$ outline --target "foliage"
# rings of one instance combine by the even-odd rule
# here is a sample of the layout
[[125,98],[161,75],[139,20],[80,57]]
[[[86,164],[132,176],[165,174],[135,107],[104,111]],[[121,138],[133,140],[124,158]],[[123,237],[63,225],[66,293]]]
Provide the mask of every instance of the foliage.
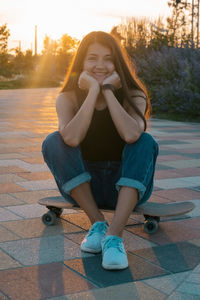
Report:
[[52,78],[58,77],[63,78],[71,61],[74,51],[75,50],[77,46],[79,41],[76,39],[66,34],[64,34],[58,41],[50,39],[48,36],[45,36],[44,43],[44,47],[42,53],[42,54],[38,59],[38,66],[39,72],[43,74],[44,76],[48,76]]
[[132,52],[138,51],[139,52],[148,47],[153,48],[157,48],[158,50],[161,46],[169,44],[166,35],[166,31],[162,29],[164,28],[164,24],[161,18],[152,21],[150,18],[142,18],[130,17],[124,19],[122,23],[116,27],[115,26],[115,31],[119,33],[123,42],[123,43],[130,55],[132,55]]
[[8,55],[8,39],[10,35],[10,32],[8,28],[7,29],[7,24],[3,24],[5,25],[0,26],[0,75],[7,76],[11,75],[10,74],[9,70]]
[[10,35],[10,32],[8,28],[7,29],[7,24],[3,24],[5,25],[0,26],[0,51],[1,55],[3,53],[7,53],[8,39]]
[[[15,86],[13,77],[16,75],[22,75],[23,79],[17,79],[16,81],[20,87],[25,85],[30,86],[30,84],[36,86],[45,85],[49,86],[50,82],[54,86],[59,84],[63,79],[71,61],[74,51],[77,46],[79,41],[66,34],[65,34],[58,40],[53,40],[46,35],[44,41],[44,47],[41,55],[33,55],[32,51],[28,50],[24,53],[18,48],[14,49],[15,51],[15,55],[8,54],[7,43],[9,35],[9,31],[6,24],[0,27],[0,50],[3,49],[0,52],[0,76],[4,76],[4,78],[10,78],[11,86]],[[5,81],[0,85],[5,86]],[[9,84],[7,81],[6,85],[9,86]]]
[[200,120],[200,87],[199,83],[200,73],[200,51],[189,48],[170,48],[165,46],[158,50],[146,50],[145,55],[139,56],[138,54],[133,57],[138,67],[138,73],[148,88],[152,101],[153,112],[156,114],[160,113],[175,114],[181,114],[188,117],[193,117]]
[[180,47],[184,45],[189,44],[191,39],[190,24],[190,20],[189,15],[190,17],[191,4],[186,0],[176,1],[178,0],[169,0],[168,2],[168,6],[170,7],[172,11],[171,15],[167,18],[168,40],[168,44],[169,46]]
[[15,49],[16,53],[15,57],[12,60],[10,64],[11,64],[12,72],[14,74],[30,74],[34,69],[34,57],[32,53],[32,50],[28,50],[24,53],[18,49]]

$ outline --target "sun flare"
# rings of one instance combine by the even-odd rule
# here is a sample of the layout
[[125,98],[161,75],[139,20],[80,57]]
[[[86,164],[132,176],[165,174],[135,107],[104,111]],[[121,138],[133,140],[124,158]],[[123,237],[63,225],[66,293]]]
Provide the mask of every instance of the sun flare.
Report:
[[75,0],[71,1],[65,0],[21,0],[15,1],[11,0],[8,0],[0,2],[0,24],[7,23],[11,33],[10,42],[20,40],[23,50],[33,48],[34,44],[34,37],[35,27],[37,24],[38,34],[38,51],[42,51],[44,38],[46,34],[53,39],[59,39],[62,35],[66,33],[79,39],[89,32],[95,30],[99,30],[110,31],[113,26],[120,24],[121,20],[127,16],[150,16],[155,17],[161,15],[166,15],[168,9],[166,0],[145,0],[141,1],[131,0],[124,0],[123,2],[114,0],[102,0],[97,2],[92,0]]

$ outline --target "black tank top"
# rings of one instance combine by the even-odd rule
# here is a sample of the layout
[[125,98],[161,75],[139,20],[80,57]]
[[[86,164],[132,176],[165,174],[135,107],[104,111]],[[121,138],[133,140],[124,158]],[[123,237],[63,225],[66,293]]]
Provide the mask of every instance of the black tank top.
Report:
[[109,112],[107,106],[104,110],[99,111],[95,109],[91,123],[86,135],[84,139],[81,144],[82,155],[85,160],[92,161],[120,161],[121,159],[122,151],[125,145],[125,141],[121,139],[115,127]]

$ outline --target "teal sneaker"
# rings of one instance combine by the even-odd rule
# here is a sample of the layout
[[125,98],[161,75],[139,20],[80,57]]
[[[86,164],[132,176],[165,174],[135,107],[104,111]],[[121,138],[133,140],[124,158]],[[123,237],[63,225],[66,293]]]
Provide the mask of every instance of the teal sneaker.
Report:
[[128,267],[128,261],[126,252],[124,247],[123,240],[123,239],[117,236],[111,235],[109,235],[102,240],[102,253],[103,257],[102,264],[103,268],[109,270],[117,270],[124,269]]
[[105,237],[108,228],[108,224],[107,221],[100,222],[99,220],[99,222],[95,222],[91,227],[88,233],[85,237],[81,244],[81,250],[85,252],[95,253],[99,253],[102,251],[101,244],[102,239]]

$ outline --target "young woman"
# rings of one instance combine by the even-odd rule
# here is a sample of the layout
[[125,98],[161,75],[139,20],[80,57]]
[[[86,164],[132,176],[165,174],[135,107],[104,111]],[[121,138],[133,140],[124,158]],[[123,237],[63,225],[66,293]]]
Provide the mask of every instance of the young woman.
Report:
[[[152,192],[153,186],[153,179],[156,160],[158,153],[158,145],[150,134],[146,133],[146,121],[150,108],[148,96],[145,88],[136,76],[134,68],[130,60],[118,41],[110,34],[100,31],[92,32],[85,36],[80,44],[56,103],[59,125],[59,131],[49,134],[43,144],[43,156],[55,179],[62,195],[69,201],[81,207],[85,212],[90,220],[92,225],[81,245],[82,251],[94,253],[102,252],[102,266],[109,270],[128,268],[128,261],[123,242],[122,233],[129,217],[135,206],[148,200]],[[116,209],[111,225],[105,220],[100,208],[109,208]]]

